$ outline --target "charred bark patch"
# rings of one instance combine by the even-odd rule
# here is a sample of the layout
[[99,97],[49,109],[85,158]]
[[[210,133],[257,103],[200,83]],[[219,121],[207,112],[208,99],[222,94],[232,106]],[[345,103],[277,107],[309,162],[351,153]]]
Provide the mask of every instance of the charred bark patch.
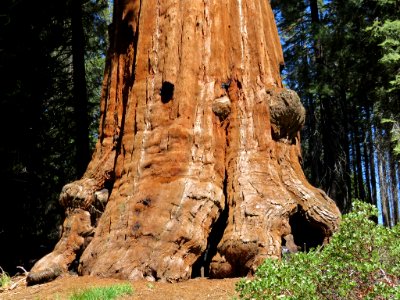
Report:
[[150,198],[146,198],[140,201],[140,203],[141,203],[145,206],[147,207],[151,205],[152,200]]
[[174,84],[170,83],[172,82],[165,81],[164,83],[163,81],[162,87],[160,91],[161,99],[162,103],[167,103],[173,99],[174,91]]

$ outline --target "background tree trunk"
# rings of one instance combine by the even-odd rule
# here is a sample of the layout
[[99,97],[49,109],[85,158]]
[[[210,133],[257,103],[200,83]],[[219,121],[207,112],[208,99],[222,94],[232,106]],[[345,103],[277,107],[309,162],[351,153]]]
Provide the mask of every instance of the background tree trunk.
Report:
[[71,10],[72,38],[72,56],[73,78],[73,95],[75,115],[76,124],[75,124],[77,155],[76,167],[80,177],[84,172],[90,159],[89,134],[88,105],[88,97],[86,87],[85,56],[85,46],[84,30],[82,22],[82,2],[79,0],[72,0]]
[[78,265],[78,273],[120,278],[177,281],[187,279],[198,274],[201,267],[212,277],[240,276],[252,272],[267,257],[280,257],[283,244],[294,251],[300,248],[309,248],[326,242],[337,228],[340,214],[334,202],[321,191],[309,185],[301,170],[299,131],[304,122],[304,110],[295,92],[283,88],[279,72],[283,57],[274,18],[268,1],[128,1],[114,0],[114,23],[110,26],[111,46],[104,79],[99,137],[94,155],[82,179],[66,185],[59,198],[66,211],[63,235],[53,252],[41,259],[33,268],[28,278],[29,284],[51,279]]
[[399,199],[398,188],[398,180],[396,176],[396,160],[391,150],[388,151],[389,161],[389,172],[391,196],[392,204],[391,206],[393,211],[393,225],[399,224],[398,223],[400,218],[399,213],[399,207],[398,203]]

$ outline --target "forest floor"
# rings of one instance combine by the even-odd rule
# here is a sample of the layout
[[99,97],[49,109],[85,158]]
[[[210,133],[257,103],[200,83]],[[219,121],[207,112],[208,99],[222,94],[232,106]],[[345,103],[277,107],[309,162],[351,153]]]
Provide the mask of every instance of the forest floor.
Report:
[[[128,282],[132,285],[134,292],[132,295],[123,297],[117,299],[164,300],[190,300],[211,299],[222,300],[233,299],[237,294],[235,291],[235,284],[240,278],[219,279],[195,278],[184,282],[176,283],[169,283],[142,281]],[[99,278],[88,276],[84,276],[80,277],[71,275],[67,275],[48,283],[27,287],[24,276],[13,278],[14,285],[13,289],[3,290],[0,289],[0,300],[17,300],[21,299],[34,300],[59,300],[68,299],[71,294],[78,291],[92,287],[106,286],[127,283],[127,281],[112,279]]]

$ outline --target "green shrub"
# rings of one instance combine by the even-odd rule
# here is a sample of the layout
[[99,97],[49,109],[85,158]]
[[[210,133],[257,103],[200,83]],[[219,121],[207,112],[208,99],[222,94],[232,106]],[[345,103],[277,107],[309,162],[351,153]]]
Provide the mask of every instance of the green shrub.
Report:
[[340,229],[332,238],[330,243],[322,249],[313,249],[308,253],[299,253],[290,255],[288,259],[276,260],[268,259],[259,267],[253,279],[243,279],[239,281],[236,287],[241,299],[400,299],[400,225],[390,229],[377,224],[370,219],[379,213],[376,208],[371,205],[358,201],[354,201],[352,212],[343,217]]
[[107,287],[97,287],[89,288],[75,293],[68,299],[73,300],[111,300],[123,295],[129,295],[133,293],[133,290],[130,284],[118,284],[120,285],[115,285]]

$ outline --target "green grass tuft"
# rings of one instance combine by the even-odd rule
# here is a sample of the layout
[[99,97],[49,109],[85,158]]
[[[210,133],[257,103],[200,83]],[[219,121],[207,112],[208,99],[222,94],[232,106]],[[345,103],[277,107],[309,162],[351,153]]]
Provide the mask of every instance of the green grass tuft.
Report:
[[90,288],[76,292],[70,296],[69,300],[110,300],[115,299],[120,296],[126,295],[130,295],[133,293],[133,289],[130,284],[121,284],[105,287],[96,287]]
[[9,286],[11,282],[11,278],[0,266],[0,288],[5,288]]

